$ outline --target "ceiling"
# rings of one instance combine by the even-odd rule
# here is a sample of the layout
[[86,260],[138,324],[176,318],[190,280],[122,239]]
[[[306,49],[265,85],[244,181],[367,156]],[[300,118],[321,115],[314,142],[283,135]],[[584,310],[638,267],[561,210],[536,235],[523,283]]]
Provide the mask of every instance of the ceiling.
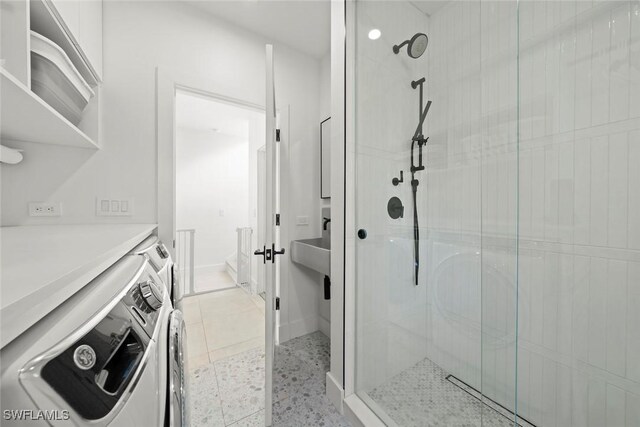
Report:
[[320,59],[330,51],[330,0],[243,0],[227,1],[183,0],[199,9],[230,23],[261,35],[268,39],[282,43]]
[[224,134],[244,138],[248,138],[249,124],[252,119],[262,113],[232,105],[194,94],[182,91],[177,91],[176,96],[176,126],[179,128],[200,131],[207,131],[218,134]]

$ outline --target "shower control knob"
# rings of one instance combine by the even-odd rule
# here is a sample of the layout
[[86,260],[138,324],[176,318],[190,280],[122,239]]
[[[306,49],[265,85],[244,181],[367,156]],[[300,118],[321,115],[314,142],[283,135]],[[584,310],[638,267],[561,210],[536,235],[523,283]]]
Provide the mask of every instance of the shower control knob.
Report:
[[146,281],[139,284],[140,292],[143,298],[150,308],[155,311],[159,309],[162,305],[162,291],[158,287],[155,282],[151,280]]
[[366,239],[367,235],[367,231],[364,229],[359,229],[357,233],[358,237],[361,239]]

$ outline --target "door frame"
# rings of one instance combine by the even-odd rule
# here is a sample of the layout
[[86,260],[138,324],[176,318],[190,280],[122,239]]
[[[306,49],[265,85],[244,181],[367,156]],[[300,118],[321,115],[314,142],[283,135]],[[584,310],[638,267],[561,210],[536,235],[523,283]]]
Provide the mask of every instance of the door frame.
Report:
[[176,165],[175,161],[176,149],[175,98],[178,89],[196,95],[200,95],[217,101],[266,113],[265,106],[240,99],[221,94],[210,79],[204,79],[191,75],[177,74],[165,69],[156,67],[156,115],[157,171],[157,213],[158,235],[168,248],[173,258],[175,259],[175,252],[174,241],[176,229]]
[[[165,243],[175,260],[176,206],[176,145],[175,102],[177,90],[207,97],[221,102],[262,112],[266,115],[266,109],[263,105],[221,94],[211,80],[156,67],[155,79],[156,113],[155,119],[157,154],[157,214],[158,236]],[[285,101],[275,113],[280,116],[281,140],[278,144],[279,148],[280,174],[280,213],[285,216],[288,211],[288,186],[286,176],[289,172],[290,105]],[[286,256],[280,258],[278,287],[274,290],[281,299],[286,297],[288,274],[289,231],[285,221],[280,229],[280,242],[286,249]],[[273,311],[273,317],[276,322],[275,336],[279,338],[281,330],[282,311]],[[267,318],[265,314],[265,327],[267,327]],[[267,303],[265,309],[269,309]]]

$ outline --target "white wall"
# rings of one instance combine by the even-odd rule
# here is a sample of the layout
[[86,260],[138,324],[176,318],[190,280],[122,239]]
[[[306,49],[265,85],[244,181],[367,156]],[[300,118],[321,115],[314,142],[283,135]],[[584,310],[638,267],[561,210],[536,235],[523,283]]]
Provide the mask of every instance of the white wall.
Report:
[[178,128],[176,134],[176,229],[196,229],[195,250],[195,270],[204,268],[222,270],[226,259],[236,251],[237,245],[236,227],[249,227],[249,146],[248,135],[241,137],[206,131]]
[[[157,218],[157,168],[155,82],[156,66],[176,75],[193,75],[211,82],[215,93],[263,106],[265,95],[264,44],[273,41],[236,27],[178,2],[106,1],[104,5],[104,88],[101,151],[91,151],[24,143],[15,148],[25,148],[25,161],[16,167],[2,168],[2,225],[53,223],[155,222]],[[289,239],[316,237],[321,227],[320,216],[317,151],[319,130],[319,59],[274,42],[277,102],[279,106],[291,105],[290,142],[285,150],[290,162],[283,180],[289,184],[286,199],[292,202],[281,215]],[[282,258],[286,279],[283,287],[281,319],[286,330],[281,336],[286,337],[317,330],[319,285],[296,266],[289,267],[288,255]],[[132,217],[112,218],[95,216],[95,198],[100,197],[135,197],[135,213]],[[64,216],[58,218],[31,218],[27,216],[27,201],[48,200],[63,202]],[[299,215],[309,216],[309,226],[295,226],[295,218]]]

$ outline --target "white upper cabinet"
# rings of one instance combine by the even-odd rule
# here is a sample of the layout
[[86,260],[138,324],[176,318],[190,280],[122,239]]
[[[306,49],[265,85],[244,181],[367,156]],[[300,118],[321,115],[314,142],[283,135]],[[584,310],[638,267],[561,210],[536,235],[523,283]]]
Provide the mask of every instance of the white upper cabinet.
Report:
[[79,49],[98,80],[102,80],[102,0],[50,0],[50,1],[73,41]]
[[84,0],[79,2],[79,15],[80,19],[79,26],[79,43],[89,62],[100,80],[102,80],[103,68],[103,47],[102,43],[103,39],[102,12],[103,0]]
[[0,140],[4,145],[13,140],[99,149],[101,122],[101,89],[103,62],[102,53],[102,0],[0,0],[0,85],[2,92],[0,99]]

